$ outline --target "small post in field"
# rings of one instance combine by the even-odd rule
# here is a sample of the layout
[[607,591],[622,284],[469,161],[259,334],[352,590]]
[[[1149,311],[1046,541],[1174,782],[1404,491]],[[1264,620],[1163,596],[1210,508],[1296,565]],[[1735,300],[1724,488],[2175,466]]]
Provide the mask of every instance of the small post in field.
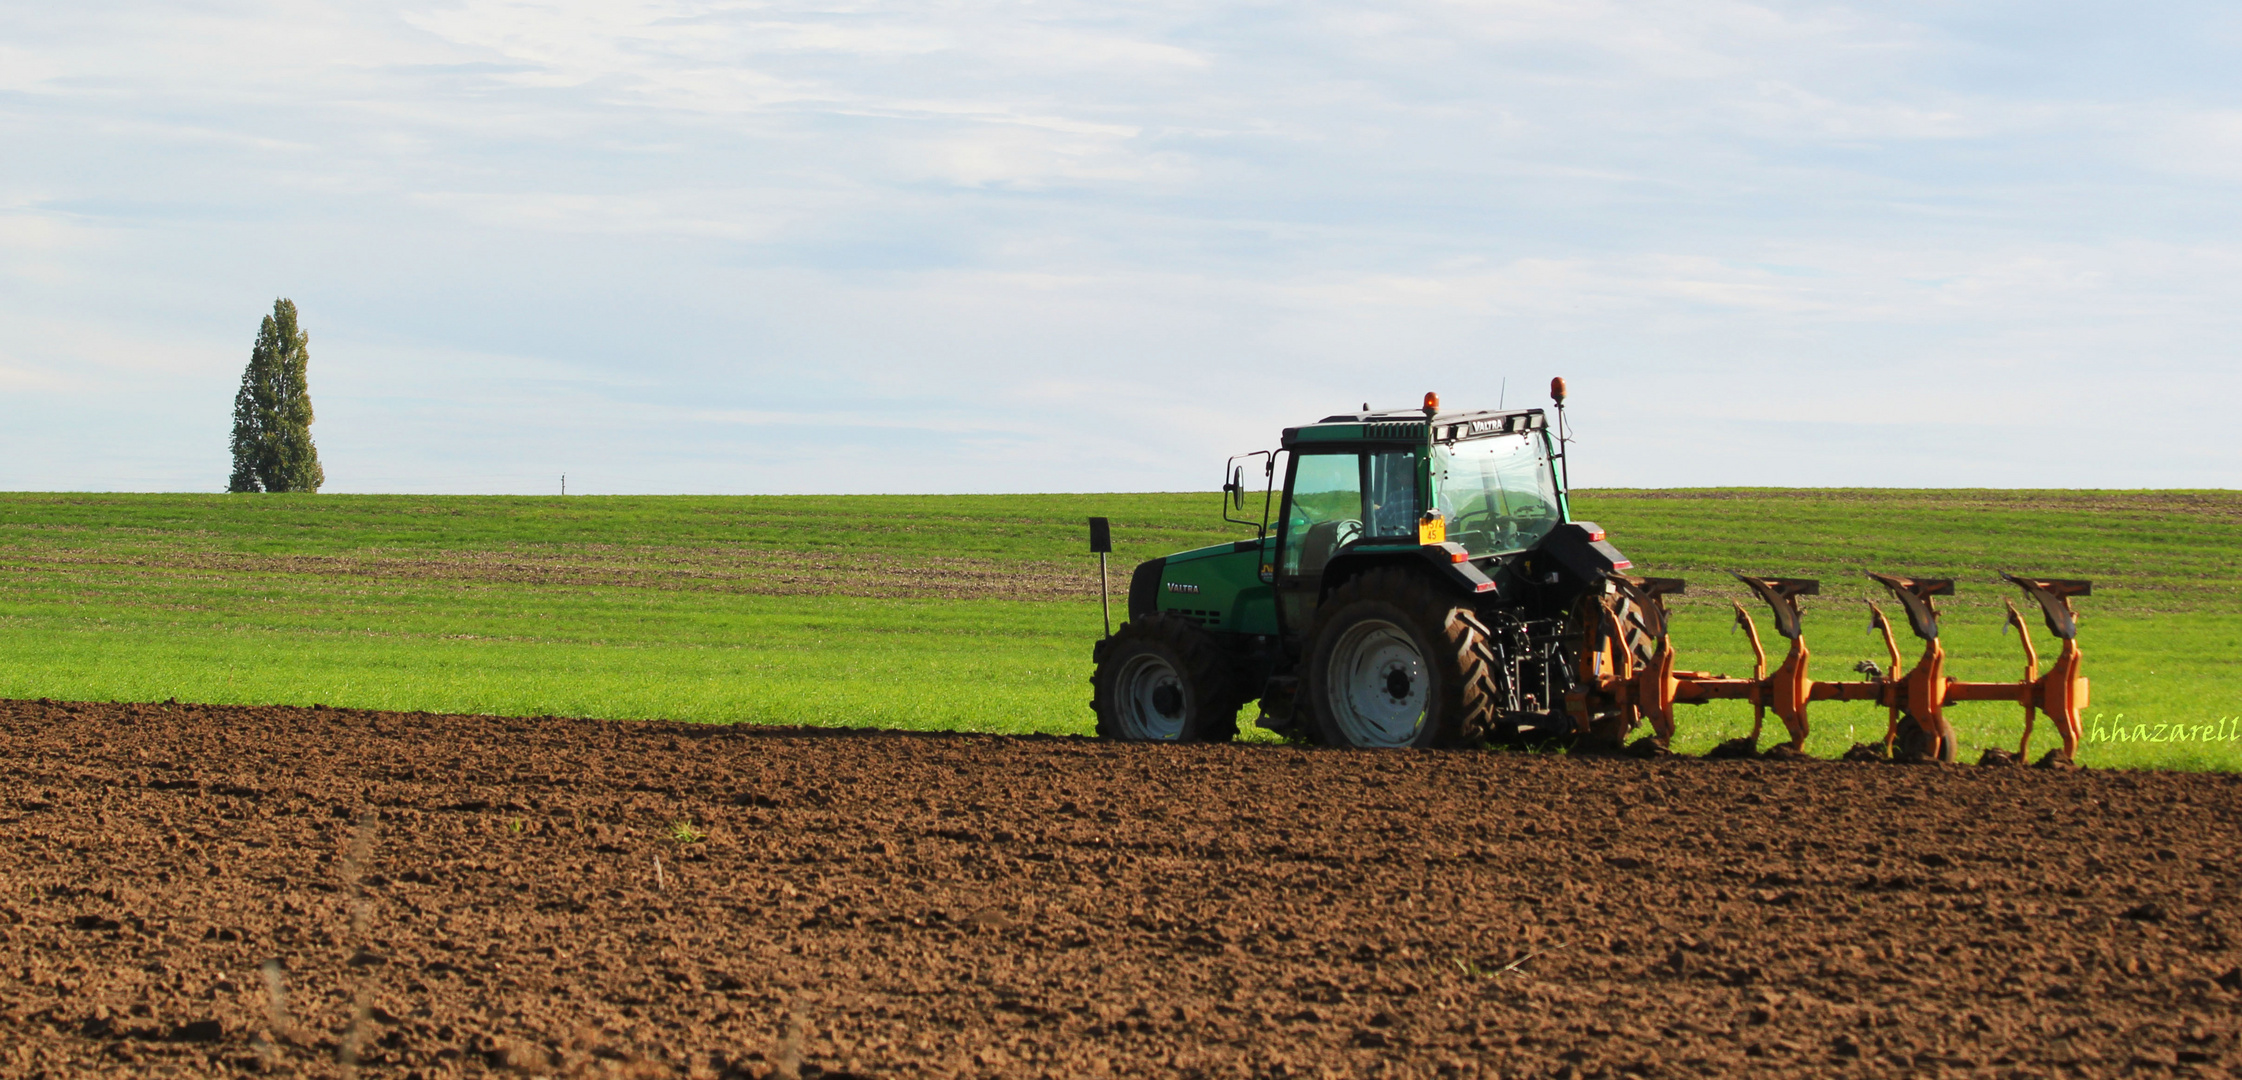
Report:
[[1109,639],[1112,635],[1108,589],[1107,556],[1112,550],[1109,519],[1103,517],[1089,517],[1088,521],[1090,534],[1090,550],[1100,556],[1101,610],[1104,619],[1105,635]]

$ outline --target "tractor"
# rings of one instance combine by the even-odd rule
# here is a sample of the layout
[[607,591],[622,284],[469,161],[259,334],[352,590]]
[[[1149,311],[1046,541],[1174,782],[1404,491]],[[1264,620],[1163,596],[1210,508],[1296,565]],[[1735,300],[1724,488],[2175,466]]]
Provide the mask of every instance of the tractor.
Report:
[[[1960,742],[1945,710],[1958,702],[2010,702],[2023,708],[2024,733],[2015,753],[1987,748],[1987,761],[2024,761],[2037,713],[2049,716],[2063,742],[2042,765],[2075,765],[2088,690],[2071,599],[2092,594],[2087,580],[1999,574],[2036,606],[2061,649],[2045,672],[2021,610],[2007,602],[2007,625],[2018,632],[2024,664],[2019,680],[1975,683],[1947,677],[1937,598],[1955,594],[1955,578],[1868,573],[1899,605],[1924,654],[1904,673],[1893,621],[1869,599],[1870,632],[1882,634],[1886,663],[1859,662],[1857,682],[1813,679],[1798,598],[1820,593],[1816,579],[1733,576],[1769,608],[1789,650],[1773,672],[1750,613],[1731,604],[1756,658],[1749,678],[1676,669],[1665,598],[1686,591],[1682,579],[1639,577],[1597,524],[1572,518],[1568,496],[1563,379],[1551,380],[1555,424],[1542,409],[1445,412],[1433,393],[1417,409],[1347,412],[1283,431],[1280,448],[1231,459],[1225,470],[1224,519],[1256,535],[1141,562],[1130,577],[1125,625],[1095,645],[1092,705],[1101,737],[1142,741],[1230,741],[1243,706],[1258,700],[1260,725],[1294,739],[1344,748],[1454,747],[1496,740],[1567,740],[1575,750],[1617,750],[1640,724],[1651,727],[1638,752],[1667,752],[1678,705],[1747,702],[1755,713],[1751,735],[1716,747],[1716,756],[1757,756],[1764,715],[1773,711],[1790,737],[1766,756],[1803,757],[1814,701],[1873,702],[1888,713],[1882,747],[1856,745],[1847,757],[1954,762]],[[1246,464],[1257,460],[1264,479],[1260,517],[1247,517]]]
[[[1145,561],[1130,576],[1125,625],[1096,645],[1092,703],[1102,737],[1155,741],[1227,741],[1235,736],[1241,707],[1258,700],[1260,725],[1291,737],[1333,746],[1378,748],[1458,746],[1499,738],[1623,737],[1624,729],[1591,732],[1565,705],[1580,680],[1581,648],[1614,611],[1633,632],[1617,636],[1637,664],[1650,662],[1656,645],[1654,614],[1613,583],[1630,564],[1594,523],[1574,520],[1569,512],[1562,429],[1564,386],[1553,379],[1556,429],[1542,409],[1443,412],[1434,393],[1418,409],[1362,410],[1283,430],[1280,449],[1235,457],[1226,469],[1225,520],[1255,528],[1256,536]],[[1260,520],[1247,517],[1246,464],[1258,464],[1264,487]]]

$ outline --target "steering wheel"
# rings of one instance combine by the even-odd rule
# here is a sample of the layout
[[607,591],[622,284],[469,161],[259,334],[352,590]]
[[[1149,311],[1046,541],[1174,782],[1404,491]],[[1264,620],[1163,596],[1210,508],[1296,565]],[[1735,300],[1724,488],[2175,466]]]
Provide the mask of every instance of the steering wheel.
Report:
[[1516,519],[1527,521],[1544,521],[1555,517],[1555,509],[1551,504],[1538,499],[1515,506],[1510,516]]
[[1546,502],[1536,499],[1514,505],[1508,514],[1498,514],[1493,507],[1484,505],[1457,515],[1449,531],[1456,536],[1475,534],[1483,538],[1487,545],[1497,549],[1515,548],[1524,538],[1520,533],[1538,531],[1534,527],[1555,518],[1554,508]]
[[1482,504],[1479,508],[1457,513],[1452,522],[1450,528],[1457,532],[1482,531],[1486,528],[1483,525],[1475,528],[1466,524],[1474,519],[1484,519],[1492,517],[1493,513],[1492,509]]

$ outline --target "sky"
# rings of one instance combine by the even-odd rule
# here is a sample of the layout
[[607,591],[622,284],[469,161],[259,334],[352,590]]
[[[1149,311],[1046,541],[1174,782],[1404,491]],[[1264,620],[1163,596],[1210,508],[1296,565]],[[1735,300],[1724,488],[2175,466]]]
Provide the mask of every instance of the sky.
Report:
[[1578,486],[2234,487],[2242,469],[2242,79],[2242,7],[2196,3],[1601,1],[777,3],[527,0],[384,3],[0,0],[0,490],[223,491],[232,399],[262,316],[283,296],[301,309],[328,492],[511,493],[577,493],[786,493],[1209,490],[1228,456],[1274,445],[1281,428],[1361,405],[1540,406],[1550,376],[1567,378]]

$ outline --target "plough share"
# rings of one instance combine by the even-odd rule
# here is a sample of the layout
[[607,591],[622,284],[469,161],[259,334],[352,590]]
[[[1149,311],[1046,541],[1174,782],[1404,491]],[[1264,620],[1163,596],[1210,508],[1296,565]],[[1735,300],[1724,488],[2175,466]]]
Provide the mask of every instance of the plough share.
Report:
[[[1936,597],[1954,595],[1954,581],[1869,573],[1899,604],[1914,635],[1925,643],[1921,657],[1904,674],[1893,624],[1879,604],[1869,601],[1871,631],[1881,632],[1889,659],[1884,668],[1865,660],[1854,669],[1865,677],[1851,683],[1813,679],[1797,597],[1819,594],[1818,580],[1735,576],[1772,609],[1775,632],[1788,641],[1788,652],[1771,675],[1757,626],[1740,602],[1733,611],[1756,656],[1750,679],[1676,669],[1664,597],[1684,592],[1682,579],[1627,576],[1614,571],[1583,627],[1581,681],[1568,696],[1567,708],[1583,729],[1615,741],[1647,721],[1654,748],[1670,746],[1676,707],[1725,700],[1749,701],[1755,712],[1748,750],[1756,751],[1766,713],[1773,711],[1790,737],[1769,752],[1778,756],[1801,756],[1808,736],[1810,705],[1820,701],[1867,701],[1885,707],[1889,721],[1880,756],[1919,760],[1956,761],[1960,748],[1945,710],[1954,703],[2003,700],[2023,707],[2025,724],[2015,757],[2026,758],[2037,713],[2049,716],[2063,743],[2049,763],[2076,763],[2089,692],[2070,598],[2090,595],[2090,581],[2067,579],[2039,579],[2000,574],[2038,605],[2047,629],[2063,644],[2044,675],[2024,617],[2013,601],[2005,601],[2007,625],[2018,630],[2024,655],[2024,675],[2014,682],[1969,682],[1946,677]],[[1629,645],[1655,640],[1649,651]]]

